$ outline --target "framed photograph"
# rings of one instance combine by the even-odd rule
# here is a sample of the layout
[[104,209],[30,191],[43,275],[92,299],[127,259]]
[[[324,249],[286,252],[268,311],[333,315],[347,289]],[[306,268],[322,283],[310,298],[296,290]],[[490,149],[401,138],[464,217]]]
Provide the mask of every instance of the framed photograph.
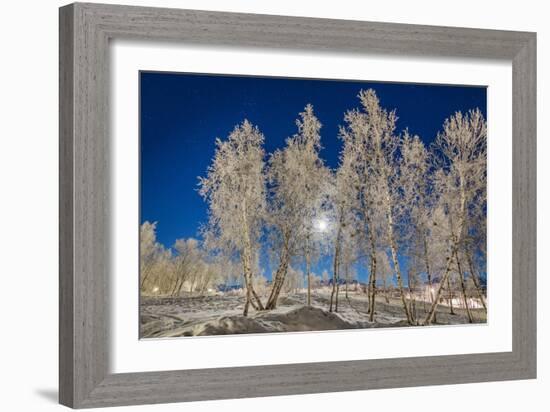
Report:
[[536,374],[536,35],[532,33],[77,3],[60,8],[60,403],[77,408],[250,397],[533,378]]

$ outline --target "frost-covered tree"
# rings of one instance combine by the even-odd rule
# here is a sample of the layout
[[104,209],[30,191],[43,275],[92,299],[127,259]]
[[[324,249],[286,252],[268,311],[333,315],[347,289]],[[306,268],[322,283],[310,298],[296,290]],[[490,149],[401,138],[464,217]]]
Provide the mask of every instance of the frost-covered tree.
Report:
[[216,261],[210,258],[200,242],[193,238],[177,240],[172,248],[167,249],[156,240],[156,223],[144,222],[140,229],[140,255],[141,293],[145,295],[180,296],[184,291],[193,293],[205,294],[212,288],[220,277],[221,268]]
[[[374,90],[360,90],[359,96],[361,108],[347,112],[345,116],[346,126],[341,133],[344,142],[343,157],[349,156],[352,160],[355,173],[354,183],[358,193],[360,208],[370,241],[369,304],[370,320],[373,321],[376,292],[376,250],[381,242],[386,243],[391,253],[393,266],[405,314],[410,325],[414,323],[405,296],[399,257],[397,233],[400,216],[402,212],[401,197],[397,152],[399,145],[399,137],[395,135],[397,117],[394,111],[388,111],[382,107]],[[383,229],[377,226],[383,221]]]
[[220,267],[216,263],[205,260],[200,260],[197,265],[195,269],[194,275],[192,279],[192,283],[190,287],[190,292],[202,296],[209,293],[212,288],[214,287],[219,275]]
[[159,289],[158,284],[160,280],[165,281],[170,275],[170,252],[165,249],[162,244],[158,243],[156,239],[156,230],[157,222],[152,223],[147,221],[140,226],[140,289],[143,294],[157,293]]
[[379,249],[377,251],[378,273],[378,278],[383,290],[384,296],[386,303],[390,303],[388,293],[388,286],[392,284],[393,278],[393,271],[391,267],[390,261],[387,254],[385,250]]
[[300,291],[304,289],[305,279],[305,278],[304,274],[302,270],[297,270],[292,267],[289,267],[289,271],[287,275],[290,279],[291,280],[289,284],[292,285],[292,290],[296,292],[296,291]]
[[[465,264],[470,278],[474,286],[475,293],[478,297],[484,309],[487,310],[487,305],[481,273],[486,272],[486,221],[486,213],[482,210],[478,216],[473,216],[469,233],[464,243],[464,247],[460,258]],[[478,204],[478,209],[482,209],[482,207],[486,207],[486,201],[483,201]]]
[[442,132],[438,134],[435,145],[442,162],[442,169],[439,173],[439,183],[441,209],[447,217],[449,222],[448,240],[449,248],[446,266],[437,289],[434,300],[424,322],[426,324],[432,323],[439,300],[443,286],[448,281],[454,265],[457,267],[464,301],[470,320],[472,319],[467,302],[466,289],[463,269],[458,267],[460,260],[459,252],[464,246],[469,226],[470,212],[474,207],[475,203],[485,195],[486,187],[486,166],[487,132],[485,119],[480,111],[476,109],[464,114],[458,112],[445,121]]
[[305,263],[308,288],[307,303],[311,304],[311,265],[318,249],[314,231],[315,222],[322,213],[326,196],[325,186],[329,176],[329,172],[319,155],[321,149],[320,138],[321,125],[314,113],[312,105],[307,105],[296,122],[298,130],[296,134],[286,140],[286,146],[274,152],[270,158],[268,176],[272,191],[270,198],[269,223],[274,230],[273,237],[273,245],[278,251],[279,263],[273,279],[273,286],[266,305],[267,310],[276,307],[278,297],[282,289],[290,262],[295,256],[301,256]]
[[[310,275],[310,279],[311,287],[313,290],[318,289],[321,285],[321,280],[322,282],[321,276],[318,275],[313,272],[311,272]],[[307,300],[306,303],[307,305]]]
[[334,245],[333,268],[333,277],[331,297],[330,298],[329,311],[333,311],[338,312],[339,302],[340,286],[344,281],[346,298],[348,298],[348,283],[355,279],[357,275],[354,265],[359,259],[358,253],[360,246],[360,240],[357,235],[355,224],[356,220],[352,214],[348,214],[346,218],[341,221],[337,231],[337,235],[334,239],[334,242],[338,242]]
[[[430,216],[433,203],[432,179],[430,173],[430,154],[421,139],[417,136],[413,136],[405,129],[400,144],[399,168],[397,196],[399,205],[398,223],[396,225],[401,237],[402,251],[407,254],[409,262],[408,267],[408,286],[410,298],[410,311],[412,319],[416,323],[415,296],[416,289],[420,282],[421,273],[425,273],[430,290],[433,282],[432,269],[430,261],[430,250],[431,246],[429,241],[430,223]],[[430,300],[433,302],[433,293]]]
[[[337,173],[337,198],[333,203],[341,221],[346,213],[356,214],[358,221],[357,227],[363,238],[368,239],[364,247],[369,259],[369,277],[367,290],[369,298],[369,312],[374,301],[371,297],[371,293],[375,293],[372,287],[372,280],[376,280],[376,271],[377,267],[376,250],[378,235],[378,221],[374,201],[370,194],[376,186],[376,179],[370,170],[372,157],[367,144],[364,122],[364,114],[357,109],[346,112],[344,118],[346,126],[340,128],[340,137],[343,143],[340,158],[340,163]],[[335,246],[333,272],[337,276],[340,237],[337,235],[334,242]]]
[[351,166],[351,160],[354,160],[349,156],[341,156],[339,168],[334,173],[332,188],[329,193],[330,215],[329,219],[331,223],[329,233],[332,256],[332,288],[329,306],[329,311],[338,311],[339,288],[342,280],[345,281],[347,297],[348,283],[355,274],[353,267],[358,258],[358,249],[361,245],[361,238],[356,226],[360,223],[357,217],[357,192],[353,183],[354,172]]
[[304,287],[304,275],[302,271],[296,269],[295,270],[293,266],[289,266],[287,272],[284,283],[283,290],[286,293],[296,293]]
[[234,287],[243,285],[242,266],[241,262],[236,262],[230,259],[225,256],[221,255],[216,257],[216,264],[219,268],[217,281],[219,286],[222,290],[226,290]]
[[352,261],[345,260],[341,270],[343,273],[343,277],[345,281],[345,295],[346,299],[349,299],[349,295],[348,293],[350,284],[355,284],[355,291],[357,291],[357,281],[358,283],[357,275],[357,271],[355,266]]
[[322,272],[321,276],[322,280],[324,286],[327,286],[329,283],[329,274],[327,270],[325,268]]
[[253,260],[257,250],[266,204],[266,185],[264,171],[264,151],[263,147],[264,137],[257,127],[246,120],[232,131],[226,141],[216,139],[216,151],[206,176],[199,178],[200,186],[199,192],[208,203],[209,209],[208,229],[221,248],[237,255],[241,261],[246,292],[246,300],[243,313],[246,317],[250,305],[258,309],[264,308],[253,286]]
[[[483,308],[487,311],[486,295],[482,281],[482,274],[486,272],[486,256],[487,252],[486,248],[487,230],[487,177],[486,173],[479,173],[478,182],[479,187],[476,191],[475,197],[470,204],[468,208],[467,220],[468,220],[462,247],[459,251],[459,258],[468,273],[470,279],[474,286],[474,294],[478,297]],[[485,164],[481,168],[486,169]]]
[[254,290],[260,295],[261,295],[265,294],[268,290],[268,281],[266,277],[262,274],[259,273],[254,277],[253,282]]
[[180,295],[185,284],[193,280],[190,286],[191,292],[198,273],[198,267],[203,259],[202,253],[199,248],[199,243],[196,239],[190,238],[188,239],[180,239],[176,240],[174,247],[176,254],[173,258],[173,263],[174,283],[171,292],[172,296],[178,296]]

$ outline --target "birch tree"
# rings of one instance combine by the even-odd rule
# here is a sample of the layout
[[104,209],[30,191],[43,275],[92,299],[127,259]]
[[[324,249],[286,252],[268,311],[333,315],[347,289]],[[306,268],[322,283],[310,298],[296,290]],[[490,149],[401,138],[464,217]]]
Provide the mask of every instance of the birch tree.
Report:
[[302,271],[295,269],[291,266],[289,266],[287,271],[287,275],[286,275],[284,284],[283,289],[286,293],[295,293],[302,289],[304,285],[304,275]]
[[332,288],[329,307],[329,311],[338,311],[339,288],[342,268],[346,284],[346,298],[347,296],[347,286],[348,278],[352,272],[350,269],[351,264],[356,260],[356,251],[358,239],[357,235],[356,226],[357,221],[355,211],[357,204],[356,191],[353,185],[353,172],[349,161],[353,160],[351,156],[341,158],[340,166],[336,172],[333,181],[334,183],[330,192],[331,216],[329,221],[333,222],[331,229],[331,237],[333,261],[332,264],[333,273],[332,280]]
[[475,292],[486,312],[487,310],[486,295],[482,283],[481,274],[486,271],[486,260],[487,218],[487,208],[486,173],[481,173],[478,183],[480,187],[475,198],[468,209],[468,229],[467,227],[461,258],[472,282],[474,286]]
[[[486,122],[480,111],[476,109],[464,114],[458,112],[445,121],[442,132],[438,134],[435,145],[441,157],[443,170],[440,174],[445,178],[445,184],[441,185],[442,191],[441,195],[443,210],[449,218],[450,224],[449,239],[450,247],[446,267],[436,292],[434,300],[424,322],[429,325],[433,320],[443,285],[448,281],[453,264],[458,261],[459,250],[463,243],[466,234],[470,209],[481,193],[485,191],[487,137]],[[464,284],[464,272],[459,268],[461,284]],[[468,310],[465,286],[462,290],[467,310]]]
[[264,171],[264,151],[263,147],[264,137],[257,127],[252,125],[247,119],[241,124],[236,126],[225,142],[217,138],[215,155],[205,177],[199,177],[200,193],[209,205],[209,220],[208,227],[224,248],[237,254],[241,262],[246,292],[246,300],[242,315],[247,316],[250,305],[258,309],[264,309],[261,301],[254,289],[252,282],[254,275],[252,271],[253,260],[257,249],[266,205],[266,185]]
[[[191,238],[189,239],[177,239],[174,245],[174,248],[177,253],[173,258],[174,283],[171,292],[171,296],[179,296],[184,286],[194,275],[195,278],[198,274],[198,267],[203,258],[199,249],[199,242],[195,239]],[[190,291],[192,291],[192,286],[190,286]]]
[[311,305],[311,266],[316,250],[316,240],[314,236],[314,223],[322,212],[325,189],[325,183],[328,179],[328,171],[319,155],[321,149],[320,136],[321,124],[316,117],[312,105],[307,105],[296,122],[298,130],[296,134],[288,138],[285,147],[274,152],[270,158],[268,176],[272,191],[270,198],[271,202],[269,212],[271,226],[275,229],[274,244],[278,251],[279,263],[273,279],[273,285],[265,309],[272,309],[276,307],[278,298],[284,283],[288,268],[292,258],[299,254],[305,260],[307,289],[307,304]]
[[345,118],[348,127],[341,133],[344,140],[344,157],[348,148],[355,160],[356,177],[355,181],[357,186],[361,203],[361,209],[367,228],[371,250],[369,278],[369,304],[370,320],[373,321],[376,292],[376,253],[378,240],[376,225],[381,215],[384,222],[384,241],[391,251],[392,261],[396,276],[397,284],[406,318],[409,324],[413,322],[405,296],[397,243],[397,226],[400,212],[399,171],[396,161],[396,154],[399,144],[399,138],[395,134],[395,130],[397,118],[395,111],[388,111],[380,106],[380,102],[374,90],[370,89],[365,91],[361,90],[358,96],[361,104],[361,108],[346,113]]
[[377,257],[379,277],[379,281],[382,286],[385,301],[388,305],[390,302],[388,294],[389,285],[391,285],[393,281],[393,271],[391,267],[390,261],[387,254],[385,250],[379,249],[377,252]]
[[[350,213],[344,221],[340,229],[340,235],[338,239],[338,245],[334,245],[334,250],[339,252],[333,259],[334,268],[333,287],[330,300],[329,311],[332,311],[334,304],[334,311],[338,313],[340,292],[340,287],[344,282],[345,292],[345,296],[349,304],[349,283],[357,281],[357,274],[356,265],[361,259],[360,251],[364,248],[363,241],[360,236],[360,232],[356,230],[357,221],[354,215]],[[355,292],[357,289],[357,282],[355,285]]]
[[[367,291],[368,295],[368,311],[373,315],[369,318],[373,319],[374,313],[373,307],[375,290],[372,286],[376,279],[377,260],[376,255],[378,232],[375,223],[380,221],[376,218],[375,202],[371,194],[376,186],[376,178],[371,172],[372,154],[369,148],[366,130],[364,126],[365,120],[365,114],[356,109],[344,113],[345,128],[341,126],[339,136],[343,142],[337,179],[345,184],[339,184],[337,194],[339,198],[334,202],[337,208],[347,202],[347,207],[354,211],[359,218],[358,230],[367,241],[365,245],[365,252],[369,257],[369,275]],[[337,272],[337,253],[335,249],[334,272]],[[338,235],[335,242],[335,248],[339,246]],[[348,188],[342,192],[340,188]]]
[[467,265],[467,270],[474,286],[475,291],[485,311],[487,311],[487,305],[485,291],[484,293],[481,277],[481,272],[485,270],[485,259],[486,255],[484,249],[486,236],[485,234],[486,226],[481,225],[476,228],[480,233],[475,236],[470,237],[466,242],[463,253],[463,260]]
[[[431,178],[429,173],[430,163],[429,153],[420,137],[409,134],[408,130],[404,131],[400,144],[399,173],[398,178],[399,192],[399,231],[401,235],[401,242],[408,257],[408,285],[410,297],[410,311],[412,319],[416,323],[415,291],[419,281],[421,273],[425,273],[430,290],[433,284],[432,273],[432,265],[430,261],[430,250],[431,246],[429,241],[430,227],[430,213],[432,206]],[[433,302],[433,293],[430,293],[430,302]]]
[[[152,284],[158,283],[159,277],[163,274],[169,277],[169,252],[165,250],[162,244],[158,243],[156,239],[156,231],[157,223],[146,221],[140,227],[140,289],[142,293],[149,293],[156,287]],[[161,266],[163,270],[161,272]]]
[[322,272],[321,276],[323,285],[326,286],[329,284],[329,274],[327,270],[325,268]]

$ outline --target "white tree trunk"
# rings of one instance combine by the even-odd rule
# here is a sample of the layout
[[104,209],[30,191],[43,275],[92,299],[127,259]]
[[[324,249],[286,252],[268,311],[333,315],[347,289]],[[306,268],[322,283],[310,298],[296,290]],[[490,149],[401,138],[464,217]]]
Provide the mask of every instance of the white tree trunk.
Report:
[[475,271],[472,258],[469,252],[467,254],[467,258],[469,266],[471,276],[477,291],[479,297],[485,311],[487,311],[486,300],[486,299],[481,288],[480,280],[479,279]]
[[466,310],[469,323],[473,323],[473,318],[468,303],[468,298],[467,298],[465,282],[464,273],[461,266],[459,257],[457,251],[455,251],[455,257],[457,265],[460,280],[462,293],[465,307]]
[[[434,302],[434,295],[432,279],[431,268],[429,260],[428,245],[426,232],[424,230],[423,233],[423,243],[424,249],[423,247],[425,265],[428,283],[429,288],[430,302],[432,305]],[[434,322],[437,322],[435,313],[433,318]]]
[[339,265],[341,242],[341,222],[339,222],[338,230],[337,235],[335,241],[335,248],[333,260],[333,275],[332,288],[330,300],[329,311],[332,312],[333,310],[334,299],[336,292],[337,284],[339,277],[338,270],[339,272]]
[[306,238],[305,258],[306,262],[306,267],[307,289],[307,306],[311,306],[311,279],[310,260],[309,239],[309,234]]
[[446,281],[447,283],[450,272],[452,263],[454,257],[458,252],[459,245],[462,238],[463,227],[465,222],[466,202],[466,195],[464,185],[464,179],[461,172],[459,175],[460,198],[459,217],[459,223],[457,226],[457,233],[452,233],[453,229],[451,224],[451,252],[447,262],[447,266],[444,275],[441,280],[435,297],[435,301],[433,302],[429,312],[424,320],[424,324],[432,324],[438,304],[441,291]]
[[397,249],[394,238],[393,225],[394,225],[393,218],[393,214],[391,208],[391,202],[388,195],[385,199],[386,203],[386,212],[388,224],[388,239],[397,280],[398,288],[400,292],[401,298],[407,321],[410,325],[414,324],[405,296],[399,261],[398,260]]
[[279,259],[279,263],[272,285],[271,292],[265,307],[266,310],[271,310],[276,308],[278,298],[283,286],[290,261],[290,253],[288,249],[288,241],[286,237],[283,243]]
[[[246,299],[245,308],[243,312],[243,316],[247,316],[249,303],[253,305],[255,309],[264,310],[263,306],[259,297],[254,290],[252,279],[253,278],[251,265],[252,255],[252,245],[250,240],[248,223],[246,211],[246,204],[243,200],[242,213],[242,220],[245,239],[244,249],[242,252],[243,273],[245,282],[246,292]],[[256,299],[254,304],[251,299]]]

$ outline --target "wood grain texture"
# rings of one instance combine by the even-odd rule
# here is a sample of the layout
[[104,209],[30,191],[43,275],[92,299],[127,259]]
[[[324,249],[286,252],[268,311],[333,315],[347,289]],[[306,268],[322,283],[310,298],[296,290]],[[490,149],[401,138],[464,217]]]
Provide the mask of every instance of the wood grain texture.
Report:
[[519,354],[522,366],[530,371],[536,377],[536,349],[537,345],[536,332],[536,120],[536,37],[532,36],[525,44],[513,59],[513,216],[513,262],[513,351]]
[[[60,403],[75,408],[279,395],[534,378],[536,372],[536,35],[532,33],[274,16],[77,3],[60,8],[60,365]],[[437,57],[506,59],[513,63],[513,351],[500,353],[335,362],[124,374],[110,374],[108,346],[109,260],[109,101],[108,97],[109,40],[117,38],[183,42],[187,44],[282,48],[300,52],[310,50],[344,53],[364,53],[401,54]]]
[[59,131],[60,135],[59,152],[59,264],[59,379],[59,399],[63,404],[73,404],[73,392],[74,372],[73,359],[74,355],[73,346],[74,333],[73,322],[73,254],[73,191],[73,114],[74,110],[73,87],[73,54],[74,20],[67,7],[60,15],[59,28],[59,59],[60,63],[59,84]]

